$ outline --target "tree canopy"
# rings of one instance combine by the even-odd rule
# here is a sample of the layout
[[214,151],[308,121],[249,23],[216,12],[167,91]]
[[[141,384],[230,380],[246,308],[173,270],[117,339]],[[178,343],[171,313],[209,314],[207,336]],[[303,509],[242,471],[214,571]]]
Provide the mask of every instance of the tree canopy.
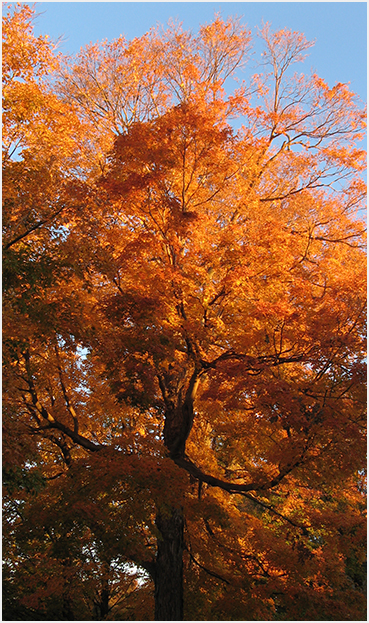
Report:
[[33,35],[33,9],[24,4],[10,8],[3,21],[3,330],[4,620],[269,620],[365,620],[365,521],[366,289],[364,153],[360,146],[365,126],[365,110],[346,84],[330,86],[316,74],[301,74],[296,69],[312,45],[303,34],[264,26],[259,33],[265,45],[259,73],[236,83],[233,76],[247,63],[252,47],[251,32],[238,19],[217,17],[194,34],[173,23],[128,42],[124,37],[88,46],[73,58],[64,58],[50,38]]

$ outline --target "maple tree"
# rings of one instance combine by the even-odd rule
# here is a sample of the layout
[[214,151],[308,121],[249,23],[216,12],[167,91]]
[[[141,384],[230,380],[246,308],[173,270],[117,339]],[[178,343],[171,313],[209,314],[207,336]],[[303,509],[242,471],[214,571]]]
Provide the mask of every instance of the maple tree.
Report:
[[129,42],[123,38],[89,46],[73,59],[62,59],[49,39],[32,35],[32,9],[22,4],[4,18],[4,140],[3,175],[4,349],[5,619],[147,619],[162,620],[362,619],[364,611],[365,297],[365,227],[359,213],[364,204],[364,152],[358,148],[366,116],[346,84],[329,87],[319,76],[293,73],[293,63],[302,61],[311,45],[301,33],[262,27],[264,49],[261,73],[231,91],[232,74],[248,60],[252,34],[237,20],[217,17],[193,36],[174,23]]

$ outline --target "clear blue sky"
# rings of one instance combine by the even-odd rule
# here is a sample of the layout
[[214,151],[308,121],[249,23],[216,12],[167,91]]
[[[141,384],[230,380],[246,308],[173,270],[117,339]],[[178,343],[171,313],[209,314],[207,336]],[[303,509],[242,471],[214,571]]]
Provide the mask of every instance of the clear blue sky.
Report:
[[183,27],[196,32],[200,24],[211,21],[217,11],[224,17],[231,15],[242,16],[242,20],[256,35],[256,27],[261,25],[262,20],[270,22],[274,31],[284,27],[303,32],[309,40],[315,39],[316,43],[304,65],[306,71],[313,69],[332,86],[336,82],[351,82],[351,88],[365,101],[367,96],[366,78],[367,74],[366,58],[367,28],[367,2],[159,2],[40,2],[36,4],[37,16],[35,34],[47,34],[54,39],[63,36],[63,42],[60,48],[64,53],[75,53],[84,45],[98,40],[115,38],[122,34],[128,39],[141,36],[151,27],[160,24],[166,24],[170,17],[183,22]]

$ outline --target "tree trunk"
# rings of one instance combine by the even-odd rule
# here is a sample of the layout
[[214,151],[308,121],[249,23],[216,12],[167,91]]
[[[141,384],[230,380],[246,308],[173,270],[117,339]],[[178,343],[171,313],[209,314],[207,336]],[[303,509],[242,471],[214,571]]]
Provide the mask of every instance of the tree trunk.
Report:
[[[155,567],[155,621],[183,621],[183,558],[184,518],[182,509],[172,507],[159,510],[156,519],[156,525],[160,533],[157,544],[157,553]],[[181,367],[177,370],[173,367],[165,374],[158,378],[165,405],[164,443],[172,458],[182,457],[185,453],[186,441],[190,433],[193,422],[193,405],[200,378],[199,372],[192,363],[188,370]]]
[[99,601],[95,603],[94,607],[95,613],[95,620],[105,620],[109,613],[109,588],[104,587],[101,592],[99,597],[100,597]]
[[158,512],[156,519],[156,525],[161,534],[158,539],[156,563],[155,566],[155,620],[160,621],[183,621],[183,531],[184,523],[182,510],[174,508]]

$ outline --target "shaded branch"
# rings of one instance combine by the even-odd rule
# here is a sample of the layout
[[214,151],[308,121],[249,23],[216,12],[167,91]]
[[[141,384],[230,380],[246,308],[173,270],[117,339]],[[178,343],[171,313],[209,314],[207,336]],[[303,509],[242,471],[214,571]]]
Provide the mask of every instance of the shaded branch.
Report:
[[65,402],[68,410],[71,416],[74,424],[74,432],[78,434],[78,426],[79,428],[78,418],[74,408],[70,401],[63,378],[63,374],[61,365],[60,360],[59,350],[55,342],[55,351],[57,359],[57,365],[61,387]]
[[39,221],[34,225],[30,228],[3,246],[4,250],[8,250],[12,246],[18,242],[22,240],[35,231],[44,225],[51,221],[56,217],[64,210],[66,206],[64,205],[48,217],[44,219]]
[[221,576],[214,572],[209,570],[203,565],[197,561],[186,545],[184,545],[184,548],[188,553],[192,561],[209,575],[216,578],[229,585],[231,584],[230,582]]
[[280,513],[271,506],[261,501],[250,494],[240,492],[239,494],[245,497],[255,503],[268,510],[283,520],[287,522],[294,527],[299,528],[306,537],[309,534],[307,528],[311,526],[303,526],[295,522],[284,515]]
[[259,370],[264,365],[276,366],[291,363],[302,362],[306,356],[306,353],[303,353],[288,357],[281,357],[280,354],[259,357],[255,357],[241,353],[235,353],[232,349],[222,354],[212,361],[201,360],[201,365],[204,370],[213,369],[217,368],[217,364],[223,361],[244,361],[248,370]]
[[211,486],[220,488],[230,493],[238,493],[263,490],[271,488],[277,485],[292,469],[298,465],[298,461],[292,466],[280,471],[279,475],[272,480],[263,483],[261,482],[252,482],[248,484],[238,484],[225,481],[205,473],[198,467],[186,456],[175,456],[172,457],[174,461],[179,467],[184,469],[197,479]]
[[246,484],[240,484],[228,482],[205,473],[190,460],[186,455],[178,456],[171,456],[175,463],[181,468],[185,470],[197,479],[211,486],[220,488],[230,493],[238,493],[242,494],[251,491],[261,491],[271,489],[281,482],[291,471],[300,465],[308,447],[307,443],[301,453],[293,462],[280,469],[279,474],[271,480],[253,482]]
[[61,422],[54,418],[54,416],[40,403],[33,380],[30,367],[30,356],[28,350],[24,355],[28,377],[27,383],[30,389],[26,391],[31,395],[32,403],[25,401],[27,407],[35,417],[39,424],[44,420],[48,423],[47,429],[56,429],[68,436],[73,441],[85,449],[92,451],[96,451],[101,449],[105,446],[93,442],[66,426]]

